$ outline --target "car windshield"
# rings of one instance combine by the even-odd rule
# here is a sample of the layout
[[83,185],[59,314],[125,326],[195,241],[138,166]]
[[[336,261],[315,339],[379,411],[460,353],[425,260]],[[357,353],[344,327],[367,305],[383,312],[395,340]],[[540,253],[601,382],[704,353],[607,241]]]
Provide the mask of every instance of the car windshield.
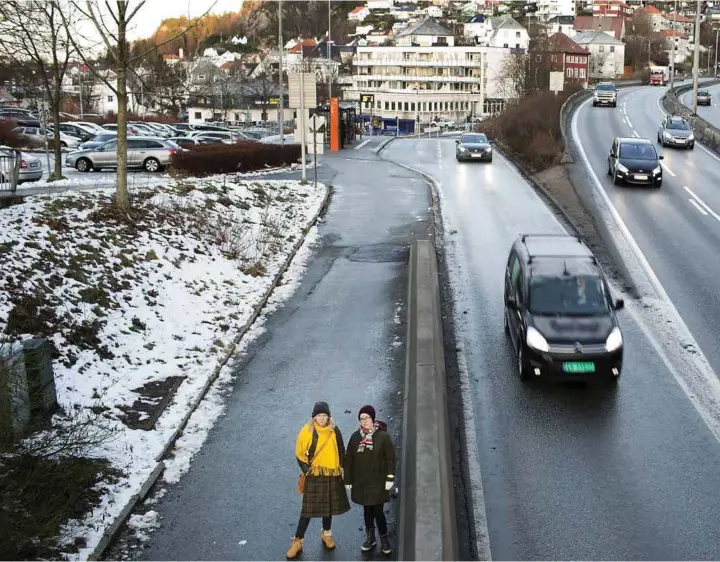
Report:
[[709,96],[709,92],[707,91],[699,91],[698,94],[700,96],[705,96],[705,97]]
[[620,157],[624,158],[640,160],[657,160],[657,155],[652,145],[648,143],[622,143],[620,147]]
[[687,122],[680,120],[669,120],[667,123],[667,129],[687,130],[690,128]]
[[529,309],[532,314],[554,316],[582,316],[608,314],[608,306],[601,278],[593,275],[563,276],[562,277],[534,276],[531,281],[529,301]]
[[461,139],[461,143],[488,143],[486,135],[482,134],[472,134],[470,135],[463,135]]
[[610,84],[599,84],[596,86],[596,90],[601,91],[616,91],[616,87],[614,85]]

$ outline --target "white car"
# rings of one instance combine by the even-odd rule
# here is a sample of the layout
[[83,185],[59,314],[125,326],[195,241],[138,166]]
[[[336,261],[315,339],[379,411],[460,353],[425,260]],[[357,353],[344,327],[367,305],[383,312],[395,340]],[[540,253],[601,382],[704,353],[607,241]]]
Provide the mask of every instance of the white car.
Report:
[[[27,181],[37,181],[43,178],[44,173],[41,159],[31,154],[20,152],[21,162],[18,177],[18,184]],[[0,155],[7,156],[11,156],[14,149],[8,146],[0,146]],[[0,181],[4,180],[2,170],[0,170]]]
[[[43,133],[50,139],[54,138],[54,134],[49,131],[45,131],[36,127],[16,127],[12,132],[23,138],[34,141],[43,145],[45,141]],[[60,132],[59,134],[61,147],[66,148],[75,148],[81,143],[81,139]]]

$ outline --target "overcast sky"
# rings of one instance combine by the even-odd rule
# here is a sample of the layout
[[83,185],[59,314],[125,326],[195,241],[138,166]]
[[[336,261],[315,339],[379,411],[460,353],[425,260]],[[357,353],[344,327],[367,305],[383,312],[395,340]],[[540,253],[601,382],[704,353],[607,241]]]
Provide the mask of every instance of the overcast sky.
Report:
[[[145,4],[132,20],[128,35],[131,40],[150,37],[157,28],[163,19],[182,16],[197,17],[203,14],[215,3],[211,13],[219,14],[227,12],[238,12],[242,7],[244,0],[147,0]],[[137,3],[131,2],[131,7]]]

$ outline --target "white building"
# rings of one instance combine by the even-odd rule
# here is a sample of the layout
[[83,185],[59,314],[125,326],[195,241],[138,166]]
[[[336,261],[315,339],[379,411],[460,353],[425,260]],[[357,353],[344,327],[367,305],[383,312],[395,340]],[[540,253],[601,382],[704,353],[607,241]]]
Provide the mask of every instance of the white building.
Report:
[[393,47],[359,47],[354,61],[357,72],[352,78],[354,84],[344,90],[344,99],[359,102],[361,94],[374,94],[374,104],[361,106],[361,114],[385,118],[409,119],[428,124],[436,116],[455,120],[494,113],[502,107],[503,101],[496,87],[495,77],[501,72],[502,64],[510,49],[482,46],[454,47],[453,34],[432,20],[428,20],[406,31],[401,39],[403,43]]
[[394,3],[393,0],[368,0],[366,5],[370,11],[377,10],[389,10],[392,8]]
[[498,17],[486,19],[487,39],[481,43],[494,47],[520,49],[528,49],[529,43],[529,35],[526,29],[513,18],[509,15]]
[[583,32],[579,33],[572,38],[577,44],[588,49],[590,53],[589,70],[591,78],[614,79],[623,74],[624,70],[625,48],[625,44],[621,41],[614,38],[601,30]]
[[348,13],[348,19],[352,21],[361,22],[370,15],[370,9],[366,6],[358,6]]
[[439,6],[430,6],[423,10],[423,11],[428,17],[435,18],[442,18],[443,16],[443,11],[441,7]]
[[537,7],[536,16],[545,21],[556,16],[574,16],[576,13],[576,4],[575,0],[538,0],[534,2]]
[[570,37],[574,35],[575,16],[556,16],[549,19],[547,23],[547,32],[548,36],[558,33],[562,33]]
[[475,40],[476,43],[481,43],[483,40],[488,38],[488,28],[486,23],[486,19],[484,15],[475,15],[466,22],[463,26],[463,34],[466,39]]
[[[268,121],[277,123],[279,110],[278,106],[274,105],[264,109],[258,107],[236,108],[230,108],[223,110],[197,106],[188,108],[188,124],[202,124],[208,121],[219,120],[228,121],[238,124],[250,124],[264,121],[263,117],[266,116]],[[295,118],[295,110],[284,107],[284,121],[287,122]]]

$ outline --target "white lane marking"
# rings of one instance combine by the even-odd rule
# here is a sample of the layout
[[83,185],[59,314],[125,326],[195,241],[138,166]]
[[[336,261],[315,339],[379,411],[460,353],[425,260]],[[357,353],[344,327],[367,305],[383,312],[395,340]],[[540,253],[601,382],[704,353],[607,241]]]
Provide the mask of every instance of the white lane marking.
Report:
[[695,201],[705,210],[719,222],[720,222],[720,215],[713,211],[709,205],[708,205],[696,194],[687,186],[682,187],[692,196],[694,201]]
[[676,174],[671,171],[665,164],[662,164],[663,169],[672,176],[675,177],[676,177]]
[[629,117],[627,117],[627,123],[632,129],[633,127],[633,126],[631,122],[630,121]]
[[640,138],[640,136],[637,131],[633,130],[633,133],[635,137]]
[[625,118],[622,119],[623,123],[627,124],[627,122]]
[[[720,162],[720,156],[704,146],[703,144],[698,141],[695,145],[715,159]],[[659,111],[663,117],[670,115],[664,108],[660,102],[662,96],[657,98],[656,103]]]
[[[628,308],[649,341],[716,439],[720,442],[720,381],[644,255],[610,199],[591,164],[578,135],[578,116],[588,103],[587,100],[576,109],[571,122],[571,133],[576,140],[580,155],[587,170],[593,180],[596,191],[604,201],[618,228],[648,276],[664,307],[657,307],[653,310],[652,299],[648,299],[637,307],[632,304]],[[654,313],[658,320],[665,319],[667,332],[662,341],[658,340],[653,332],[648,328],[646,319],[650,318]],[[683,369],[677,369],[669,354],[679,363],[683,364]],[[643,308],[650,308],[643,312]]]
[[359,150],[360,149],[366,145],[370,142],[370,139],[364,141],[356,147],[355,146],[355,150]]
[[690,198],[688,200],[702,215],[707,216],[708,214],[694,199]]

